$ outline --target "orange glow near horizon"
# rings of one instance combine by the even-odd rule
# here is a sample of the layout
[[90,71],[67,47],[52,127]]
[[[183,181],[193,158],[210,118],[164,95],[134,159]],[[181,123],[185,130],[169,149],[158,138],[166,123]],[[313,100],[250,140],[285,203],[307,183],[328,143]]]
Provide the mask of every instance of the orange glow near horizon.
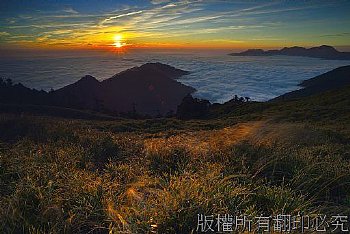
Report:
[[[257,41],[206,39],[207,38],[193,40],[189,39],[185,41],[180,38],[174,39],[170,39],[166,41],[162,41],[155,35],[145,35],[140,32],[136,33],[118,33],[122,28],[111,27],[111,28],[104,29],[95,34],[78,37],[71,40],[65,39],[54,39],[43,41],[22,41],[14,43],[7,43],[6,47],[0,46],[0,50],[3,49],[15,50],[19,49],[51,51],[52,50],[96,50],[107,51],[119,54],[124,53],[128,51],[147,50],[147,49],[154,50],[212,50],[243,51],[250,48],[265,49],[279,49],[285,47],[295,46],[295,43],[287,41],[282,42],[276,41]],[[307,47],[317,46],[322,44],[301,43],[297,43],[298,46]]]
[[65,3],[34,0],[26,2],[26,7],[22,7],[21,1],[7,1],[5,5],[9,10],[4,12],[0,29],[0,49],[36,49],[45,50],[75,49],[121,51],[136,49],[220,49],[243,50],[250,48],[265,49],[296,46],[309,47],[323,45],[350,47],[349,42],[350,35],[347,29],[349,18],[350,3],[333,3],[331,8],[327,0],[323,3],[304,1],[230,1],[214,0],[210,1],[190,0],[171,1],[167,0],[155,0],[139,1],[123,0],[124,4],[117,4],[118,1],[99,1],[99,6],[92,2],[80,1],[65,1]]

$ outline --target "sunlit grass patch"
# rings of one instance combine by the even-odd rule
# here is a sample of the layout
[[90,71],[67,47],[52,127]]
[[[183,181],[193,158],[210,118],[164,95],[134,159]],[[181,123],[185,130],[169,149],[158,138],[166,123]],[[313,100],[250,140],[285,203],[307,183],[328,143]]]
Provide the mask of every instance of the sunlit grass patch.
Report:
[[[24,120],[17,129],[11,130],[11,118],[5,118],[1,128],[14,134],[9,139],[1,138],[0,155],[0,230],[4,233],[18,232],[55,233],[84,233],[88,232],[117,233],[123,231],[131,233],[187,233],[195,230],[198,214],[242,214],[253,215],[287,213],[295,214],[299,212],[312,213],[341,214],[349,211],[350,198],[349,183],[350,168],[349,163],[350,148],[346,136],[332,128],[317,127],[306,123],[285,123],[273,121],[259,121],[242,123],[215,129],[204,129],[200,126],[195,127],[196,121],[187,123],[190,129],[163,130],[167,124],[177,128],[180,123],[176,120],[157,122],[130,120],[129,126],[134,121],[140,132],[118,132],[113,129],[119,123],[81,122],[77,127],[76,122],[63,121],[58,124],[51,119],[36,120],[39,127],[30,128],[31,118]],[[152,131],[141,131],[148,124],[152,124]]]

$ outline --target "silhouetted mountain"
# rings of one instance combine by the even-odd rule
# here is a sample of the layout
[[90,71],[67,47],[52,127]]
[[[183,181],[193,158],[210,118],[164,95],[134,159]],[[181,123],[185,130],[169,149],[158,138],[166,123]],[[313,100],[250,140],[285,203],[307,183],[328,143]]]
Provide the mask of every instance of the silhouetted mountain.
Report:
[[308,48],[310,49],[294,46],[296,47],[286,47],[280,50],[267,50],[267,51],[260,49],[250,49],[243,52],[237,53],[232,53],[229,55],[234,56],[272,56],[276,55],[295,56],[311,57],[316,58],[335,60],[350,60],[350,52],[340,52],[333,47],[331,46],[325,45],[321,45],[323,46]]
[[99,111],[103,111],[111,113],[122,113],[135,112],[155,116],[160,114],[164,115],[170,111],[176,111],[177,106],[186,95],[196,91],[191,87],[182,84],[173,79],[189,73],[161,63],[149,63],[138,67],[132,68],[115,75],[108,79],[101,82],[90,76],[86,76],[75,83],[62,88],[52,93],[55,105],[85,109],[90,109]]
[[140,68],[143,69],[152,69],[165,74],[163,75],[165,75],[171,78],[176,79],[184,75],[190,74],[190,72],[179,69],[176,68],[166,64],[163,64],[158,62],[156,63],[147,63],[141,66]]
[[343,66],[328,72],[302,82],[299,85],[304,88],[284,94],[276,98],[271,100],[283,100],[299,98],[309,96],[336,89],[344,87],[350,85],[350,66]]
[[12,84],[12,81],[9,79],[5,81],[4,80],[0,78],[0,103],[19,104],[29,104],[46,105],[50,103],[50,101],[48,97],[48,93],[44,91],[40,91],[33,89],[28,88],[23,85],[20,83],[16,84]]
[[98,99],[96,98],[99,96],[101,85],[99,81],[92,76],[88,75],[82,78],[76,82],[65,87],[57,90],[50,93],[54,105],[82,109],[92,109],[96,110],[97,108],[95,106]]
[[136,117],[136,114],[155,116],[167,114],[171,112],[175,113],[178,106],[186,95],[193,93],[195,89],[185,85],[175,80],[181,76],[190,73],[161,63],[148,63],[139,67],[135,67],[117,74],[110,78],[101,82],[89,75],[85,76],[76,82],[55,91],[46,92],[28,88],[20,84],[13,85],[11,80],[0,80],[0,103],[5,104],[23,104],[56,106],[75,109],[90,110],[112,114],[133,113]]

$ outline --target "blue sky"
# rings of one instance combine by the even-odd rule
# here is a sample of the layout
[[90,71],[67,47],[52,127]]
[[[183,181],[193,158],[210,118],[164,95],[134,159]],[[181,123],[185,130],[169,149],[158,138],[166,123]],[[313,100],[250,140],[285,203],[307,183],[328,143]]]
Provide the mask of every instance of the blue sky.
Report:
[[350,46],[350,1],[275,1],[183,0],[174,1],[164,0],[78,0],[74,1],[62,0],[21,0],[1,1],[0,3],[0,44],[2,48],[38,47],[49,48],[60,47],[71,48],[76,47],[89,48],[108,47],[116,44],[137,47],[188,47],[245,48],[253,47],[268,48],[297,45],[304,46],[311,46],[325,44],[337,46]]

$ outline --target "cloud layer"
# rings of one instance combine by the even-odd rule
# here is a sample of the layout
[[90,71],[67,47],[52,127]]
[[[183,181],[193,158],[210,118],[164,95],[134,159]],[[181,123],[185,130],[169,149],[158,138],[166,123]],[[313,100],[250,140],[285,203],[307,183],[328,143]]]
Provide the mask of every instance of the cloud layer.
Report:
[[0,64],[0,76],[12,79],[16,82],[20,82],[32,88],[50,90],[50,88],[56,89],[74,82],[84,75],[89,74],[99,79],[107,79],[117,73],[138,65],[148,62],[161,62],[192,72],[188,75],[181,77],[180,82],[194,87],[199,91],[194,95],[215,102],[224,102],[230,100],[235,94],[250,97],[254,100],[264,101],[292,90],[298,89],[297,85],[300,81],[311,78],[340,66],[348,65],[349,61],[323,60],[313,58],[285,57],[234,57],[223,54],[203,53],[135,53],[118,56],[101,52],[92,51],[90,55],[85,52],[81,54],[59,54],[55,53],[52,59],[31,56],[27,60],[23,55],[18,59],[3,60]]

